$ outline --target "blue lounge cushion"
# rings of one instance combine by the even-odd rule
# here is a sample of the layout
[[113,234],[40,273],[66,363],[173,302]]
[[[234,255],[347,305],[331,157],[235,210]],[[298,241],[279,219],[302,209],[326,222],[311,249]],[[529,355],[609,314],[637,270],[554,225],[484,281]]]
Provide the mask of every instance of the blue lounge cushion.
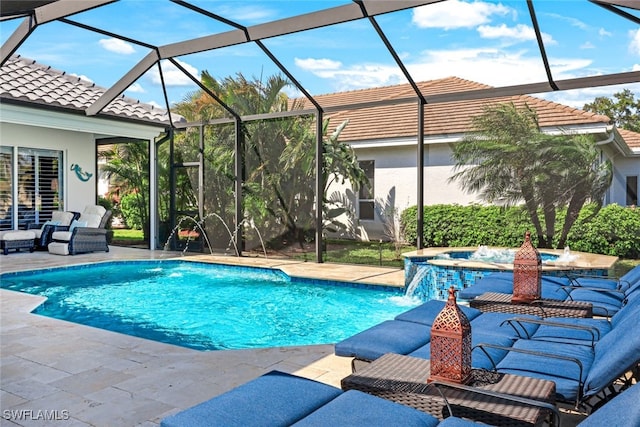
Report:
[[621,307],[622,307],[625,296],[623,293],[614,291],[599,291],[591,289],[574,289],[566,299],[568,301],[575,301],[588,302],[593,304],[593,314],[600,316],[611,316],[618,312]]
[[210,400],[204,402],[170,417],[163,419],[161,423],[161,427],[189,427],[218,425],[243,427],[248,426],[289,426],[335,398],[342,393],[339,389],[326,384],[276,371],[272,371]]
[[541,340],[559,342],[582,345],[590,345],[592,341],[598,341],[612,330],[612,323],[605,319],[595,318],[579,318],[551,317],[544,320],[556,324],[582,327],[587,329],[574,329],[561,326],[547,325],[540,325],[532,338]]
[[[469,300],[476,298],[486,292],[493,292],[509,294],[513,294],[513,273],[509,272],[498,272],[486,276],[476,281],[474,285],[464,289],[459,292],[459,298]],[[562,300],[567,296],[561,289],[562,286],[567,286],[571,284],[569,279],[561,277],[543,275],[541,279],[541,297],[549,299],[558,299]]]
[[517,340],[512,348],[527,351],[534,351],[547,354],[556,355],[579,360],[582,365],[582,373],[577,363],[572,361],[538,355],[527,354],[515,351],[511,351],[497,364],[498,372],[508,373],[550,380],[556,382],[556,394],[566,401],[574,401],[577,397],[591,367],[594,359],[594,352],[592,347],[532,340]]
[[348,390],[336,398],[293,425],[297,427],[324,427],[328,426],[357,427],[415,426],[434,427],[438,425],[439,420],[431,415],[403,405],[355,390]]
[[639,282],[640,282],[640,266],[636,266],[618,279],[603,277],[599,278],[595,277],[578,277],[574,279],[580,286],[601,288],[606,289],[614,289],[618,288],[625,289],[630,287]]
[[[421,305],[403,313],[395,317],[395,320],[401,320],[401,321],[418,323],[431,326],[437,316],[442,310],[446,302],[438,300],[430,300]],[[464,305],[459,305],[461,310],[470,321],[482,313],[481,311]]]
[[431,330],[430,326],[426,326],[418,323],[393,320],[385,321],[366,330],[352,336],[336,344],[334,351],[337,356],[354,357],[365,360],[374,360],[387,353],[393,353],[405,355],[429,342],[430,338]]
[[584,395],[587,397],[597,393],[612,382],[616,378],[620,377],[632,367],[640,362],[640,334],[637,330],[638,322],[638,317],[630,316],[620,322],[606,335],[596,344],[594,360],[585,382],[584,391]]
[[437,425],[440,427],[470,427],[487,426],[483,423],[479,423],[468,420],[455,417],[448,417],[442,421]]
[[541,320],[539,316],[525,315],[515,315],[511,313],[485,312],[475,318],[470,322],[472,331],[481,331],[488,334],[495,334],[504,336],[510,338],[527,338],[532,336],[538,328],[538,324],[523,322],[507,322],[508,320],[517,318],[522,319],[528,319]]
[[[472,330],[472,368],[494,370],[496,364],[506,356],[507,351],[487,347],[484,351],[479,348],[474,348],[481,343],[486,343],[508,347],[513,346],[514,340],[505,336],[497,334],[489,334],[479,331]],[[430,359],[431,344],[428,343],[410,353],[409,356],[426,359]]]
[[590,415],[577,426],[582,427],[600,427],[604,426],[613,427],[636,427],[640,426],[640,388],[640,383],[637,383],[624,391],[613,399],[598,409]]

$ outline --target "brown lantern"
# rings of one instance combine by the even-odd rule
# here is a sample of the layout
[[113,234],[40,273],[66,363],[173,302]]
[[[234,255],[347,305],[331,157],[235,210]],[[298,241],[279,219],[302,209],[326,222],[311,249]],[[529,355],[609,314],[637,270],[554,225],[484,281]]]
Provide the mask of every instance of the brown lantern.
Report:
[[449,296],[445,306],[436,318],[431,328],[431,345],[430,376],[427,382],[442,381],[463,384],[469,382],[471,371],[471,328],[469,320],[457,305],[455,294],[456,290],[452,285],[449,290]]
[[524,243],[518,251],[515,256],[513,268],[513,290],[512,303],[530,303],[540,298],[541,294],[541,275],[542,271],[540,254],[532,244],[530,238],[530,232],[526,231]]

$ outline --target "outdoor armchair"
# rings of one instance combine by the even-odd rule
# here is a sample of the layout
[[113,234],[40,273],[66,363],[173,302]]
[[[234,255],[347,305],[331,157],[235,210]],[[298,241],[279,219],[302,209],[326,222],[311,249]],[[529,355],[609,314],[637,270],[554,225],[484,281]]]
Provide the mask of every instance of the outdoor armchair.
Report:
[[70,226],[68,231],[59,231],[53,232],[52,237],[53,242],[48,245],[48,249],[50,253],[61,255],[71,255],[99,251],[109,252],[107,240],[107,231],[106,226],[111,215],[111,211],[99,205],[90,205],[85,208],[78,219],[73,221]]
[[65,211],[53,211],[51,219],[43,223],[28,223],[26,228],[35,232],[35,244],[37,249],[46,249],[52,240],[52,234],[57,231],[68,231],[71,223],[79,218],[80,214],[79,212]]

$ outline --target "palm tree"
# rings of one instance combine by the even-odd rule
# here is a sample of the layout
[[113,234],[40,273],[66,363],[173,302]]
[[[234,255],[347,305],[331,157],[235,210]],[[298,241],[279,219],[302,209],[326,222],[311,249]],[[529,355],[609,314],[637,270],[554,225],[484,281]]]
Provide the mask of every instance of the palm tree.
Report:
[[[288,118],[254,121],[241,124],[245,143],[243,191],[245,215],[261,227],[261,231],[270,230],[270,237],[285,241],[296,240],[302,245],[307,233],[314,228],[315,186],[315,135],[314,116],[297,116]],[[240,115],[260,114],[299,109],[297,103],[290,103],[283,90],[290,83],[281,76],[273,76],[264,81],[256,79],[248,80],[241,74],[218,81],[205,71],[202,75],[202,83],[235,112]],[[217,126],[215,131],[206,131],[205,157],[215,175],[219,188],[212,192],[207,189],[207,197],[217,198],[221,195],[232,195],[234,174],[233,169],[233,127],[221,128]],[[353,151],[338,141],[339,131],[324,140],[323,173],[326,178],[340,173],[356,185],[363,181],[364,175],[358,166]],[[227,111],[203,91],[198,91],[176,106],[176,111],[190,120],[209,120],[227,115]],[[209,189],[214,185],[208,174],[206,182]],[[337,215],[337,210],[327,211],[324,216]],[[326,136],[328,121],[324,121],[323,130]],[[206,205],[211,207],[211,200],[206,200]],[[346,122],[339,129],[345,128]]]
[[120,189],[121,195],[132,195],[134,200],[136,216],[139,218],[145,240],[148,240],[149,228],[149,202],[148,198],[149,190],[148,151],[146,143],[127,143],[114,145],[113,149],[102,151],[101,156],[107,159],[107,163],[101,168],[107,177],[116,177],[118,180],[118,185]]
[[[512,205],[523,202],[536,232],[539,247],[553,248],[557,211],[568,204],[568,209],[559,244],[564,245],[568,232],[586,200],[600,201],[611,181],[611,171],[609,162],[597,163],[598,153],[593,143],[587,137],[575,135],[549,136],[540,131],[536,112],[526,105],[520,108],[511,103],[487,107],[483,114],[473,119],[474,132],[454,147],[453,155],[456,172],[449,181],[459,181],[465,191],[478,192],[484,201]],[[544,228],[539,214],[541,210],[544,221]]]

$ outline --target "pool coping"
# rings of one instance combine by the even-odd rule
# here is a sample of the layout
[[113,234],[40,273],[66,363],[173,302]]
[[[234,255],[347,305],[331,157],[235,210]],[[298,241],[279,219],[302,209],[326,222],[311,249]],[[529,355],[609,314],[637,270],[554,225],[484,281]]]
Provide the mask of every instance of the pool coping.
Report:
[[[3,411],[2,426],[43,426],[43,410],[62,419],[48,422],[83,427],[125,425],[145,427],[157,427],[161,419],[222,393],[274,369],[317,380],[338,387],[341,379],[350,374],[350,358],[335,357],[332,344],[307,346],[279,347],[250,350],[198,351],[32,314],[31,310],[42,302],[42,297],[0,288],[1,331],[0,396]],[[50,259],[55,263],[86,264],[107,259],[154,259],[157,255],[147,251],[121,251],[113,247],[109,254],[49,258],[49,254],[36,254],[31,259]],[[9,258],[21,262],[8,265],[9,259],[2,259],[1,271],[39,270],[48,266],[25,263],[30,254],[25,253]],[[372,271],[368,270],[361,274],[351,274],[356,279],[370,276]],[[324,266],[328,270],[336,270],[336,266]],[[178,256],[177,259],[186,260],[193,258]],[[281,264],[275,260],[270,260],[268,264]],[[250,266],[257,262],[245,259]],[[230,260],[222,256],[220,262]]]
[[[542,265],[542,271],[574,270],[572,269],[583,270],[587,269],[608,270],[612,268],[619,258],[614,256],[603,255],[576,251],[571,251],[571,255],[577,255],[578,257],[575,261],[565,262],[548,261]],[[449,259],[429,259],[428,262],[434,265],[460,267],[510,271],[513,271],[513,264],[507,264],[476,261]],[[448,253],[455,252],[473,252],[479,248],[475,247],[458,247],[454,248],[442,247],[432,247],[409,252],[403,254],[404,258],[414,259],[431,258]],[[550,254],[559,256],[563,254],[565,250],[555,249],[537,249],[541,253]],[[503,250],[517,248],[497,247],[490,247],[490,249]]]

